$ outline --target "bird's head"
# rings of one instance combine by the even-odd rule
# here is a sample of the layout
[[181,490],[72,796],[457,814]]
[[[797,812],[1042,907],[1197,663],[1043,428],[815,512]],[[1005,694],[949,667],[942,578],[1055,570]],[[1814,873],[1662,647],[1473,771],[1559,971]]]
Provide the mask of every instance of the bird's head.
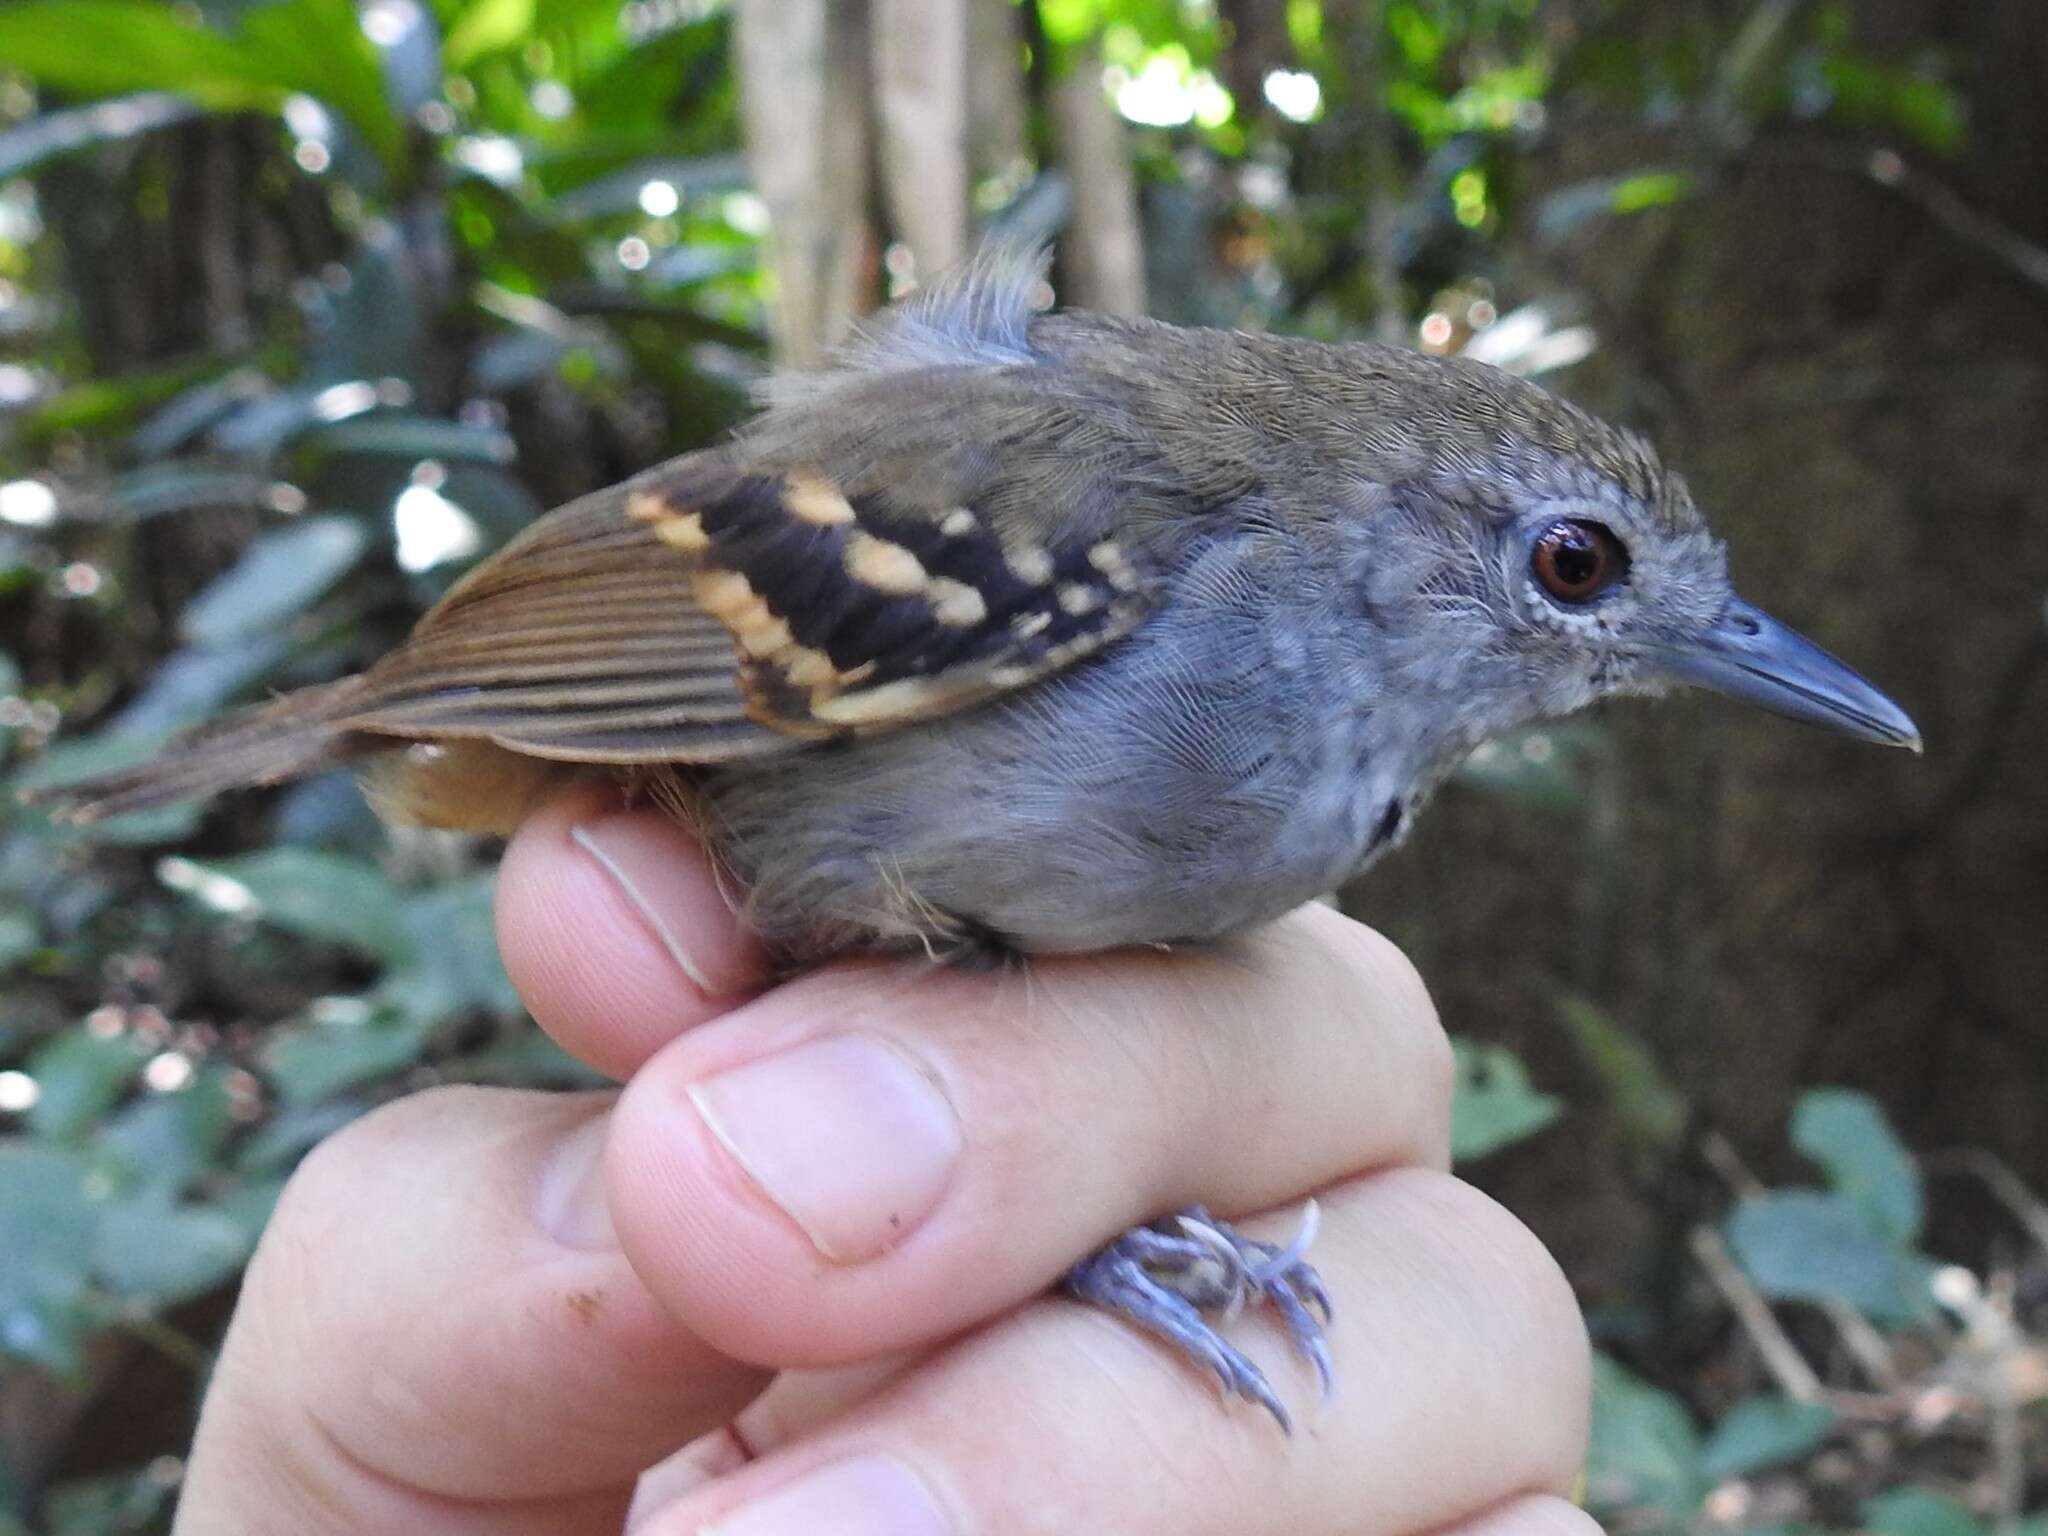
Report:
[[1899,706],[1843,662],[1736,595],[1725,548],[1709,530],[1681,477],[1664,469],[1651,447],[1520,381],[1464,363],[1430,446],[1407,477],[1380,480],[1374,548],[1401,552],[1393,559],[1361,558],[1368,600],[1382,614],[1403,613],[1389,628],[1404,691],[1452,703],[1453,751],[1532,718],[1564,714],[1609,694],[1661,693],[1675,684],[1704,687],[1772,712],[1878,743],[1920,748],[1919,730]]

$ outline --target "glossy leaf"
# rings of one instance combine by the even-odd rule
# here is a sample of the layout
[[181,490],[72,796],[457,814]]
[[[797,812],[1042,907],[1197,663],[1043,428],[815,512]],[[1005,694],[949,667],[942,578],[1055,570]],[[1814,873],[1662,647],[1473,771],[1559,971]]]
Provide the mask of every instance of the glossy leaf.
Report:
[[1799,1403],[1775,1394],[1760,1394],[1740,1401],[1715,1425],[1701,1452],[1700,1466],[1703,1477],[1714,1483],[1799,1459],[1821,1445],[1838,1420],[1835,1411],[1825,1404]]
[[58,1371],[75,1371],[83,1319],[79,1300],[88,1281],[98,1221],[97,1206],[91,1195],[92,1168],[85,1158],[73,1151],[31,1143],[21,1138],[0,1138],[0,1354],[30,1359]]
[[150,1049],[128,1033],[107,1036],[79,1028],[51,1037],[28,1059],[27,1070],[40,1092],[27,1114],[27,1123],[38,1135],[52,1139],[70,1139],[83,1133],[127,1091]]
[[1686,1408],[1676,1398],[1644,1382],[1606,1356],[1595,1356],[1593,1416],[1586,1466],[1588,1501],[1597,1509],[1646,1506],[1675,1519],[1689,1518],[1708,1489],[1699,1469],[1700,1439]]
[[1911,1246],[1920,1235],[1924,1214],[1924,1193],[1918,1165],[1891,1127],[1877,1103],[1864,1094],[1838,1089],[1817,1089],[1801,1095],[1790,1122],[1792,1143],[1827,1171],[1831,1187],[1855,1204],[1876,1231],[1903,1246]]
[[416,934],[391,884],[376,865],[306,848],[285,846],[220,861],[178,861],[165,869],[165,880],[219,908],[265,922],[311,940],[345,946],[394,964],[409,961],[417,951]]
[[1871,1227],[1858,1207],[1842,1196],[1813,1190],[1789,1189],[1744,1201],[1730,1214],[1725,1227],[1732,1250],[1753,1282],[1768,1296],[1778,1300],[1840,1301],[1884,1320],[1900,1321],[1922,1309],[1913,1288],[1918,1271],[1911,1259]]
[[195,596],[180,618],[180,631],[194,644],[216,648],[257,635],[296,616],[325,593],[364,555],[370,541],[361,523],[346,517],[329,515],[273,530],[252,540],[235,566]]
[[1633,1140],[1649,1154],[1659,1157],[1679,1146],[1690,1112],[1688,1103],[1646,1045],[1598,1007],[1581,998],[1567,996],[1559,1000],[1559,1014],[1577,1049],[1601,1082],[1609,1100]]
[[361,1023],[323,1022],[294,1027],[276,1034],[264,1052],[265,1071],[287,1106],[315,1105],[351,1087],[400,1071],[413,1063],[429,1033],[427,1025],[415,1019],[377,1017],[373,1013]]
[[1452,1124],[1452,1152],[1455,1162],[1472,1161],[1533,1136],[1555,1121],[1562,1111],[1562,1100],[1536,1091],[1520,1058],[1503,1048],[1460,1039],[1453,1041],[1457,1075]]
[[160,1187],[148,1187],[137,1195],[109,1202],[102,1211],[95,1247],[94,1273],[118,1295],[165,1307],[199,1296],[230,1278],[248,1257],[249,1242],[242,1224],[202,1205],[178,1204]]
[[186,1087],[175,1091],[152,1093],[125,1107],[103,1126],[96,1144],[144,1182],[179,1194],[187,1189],[213,1163],[233,1126],[225,1069],[211,1065],[200,1070]]
[[1953,1499],[1928,1489],[1904,1487],[1868,1499],[1861,1512],[1863,1527],[1877,1536],[1985,1536],[1986,1526],[1968,1508]]

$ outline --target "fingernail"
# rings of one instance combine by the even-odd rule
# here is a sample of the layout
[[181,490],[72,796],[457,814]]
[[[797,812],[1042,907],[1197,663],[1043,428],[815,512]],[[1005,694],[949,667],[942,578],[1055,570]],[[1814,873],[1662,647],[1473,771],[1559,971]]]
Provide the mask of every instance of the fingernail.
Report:
[[873,1258],[907,1235],[937,1204],[961,1149],[961,1131],[952,1107],[933,1080],[903,1051],[872,1036],[844,1035],[821,1039],[691,1085],[689,1095],[707,1125],[760,1189],[801,1228],[822,1255],[841,1263]]
[[685,831],[667,819],[646,813],[615,813],[572,827],[570,835],[607,874],[689,980],[708,996],[726,996],[739,989],[744,981],[702,963],[684,935],[708,935],[728,943],[735,926],[733,916],[706,872],[701,855]]
[[949,1536],[950,1527],[921,1480],[900,1462],[877,1455],[833,1464],[746,1506],[714,1524],[701,1527],[700,1536],[816,1536],[829,1531],[834,1536]]
[[608,1117],[601,1115],[578,1127],[556,1148],[543,1166],[535,1207],[536,1220],[540,1227],[566,1246],[585,1249],[606,1249],[618,1246],[605,1192],[603,1159]]

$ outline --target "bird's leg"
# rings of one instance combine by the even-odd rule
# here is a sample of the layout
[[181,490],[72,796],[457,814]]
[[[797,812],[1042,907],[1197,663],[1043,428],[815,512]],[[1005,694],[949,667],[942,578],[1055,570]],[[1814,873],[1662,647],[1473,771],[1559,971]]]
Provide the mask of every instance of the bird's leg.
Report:
[[1159,1338],[1200,1367],[1216,1375],[1226,1392],[1265,1407],[1285,1431],[1291,1421],[1261,1370],[1223,1338],[1204,1313],[1230,1318],[1251,1301],[1267,1304],[1280,1316],[1298,1351],[1313,1365],[1326,1398],[1335,1380],[1325,1330],[1334,1315],[1330,1299],[1316,1271],[1302,1257],[1317,1229],[1317,1208],[1311,1200],[1296,1238],[1284,1246],[1248,1238],[1198,1207],[1130,1231],[1071,1268],[1063,1284],[1071,1295],[1126,1319]]

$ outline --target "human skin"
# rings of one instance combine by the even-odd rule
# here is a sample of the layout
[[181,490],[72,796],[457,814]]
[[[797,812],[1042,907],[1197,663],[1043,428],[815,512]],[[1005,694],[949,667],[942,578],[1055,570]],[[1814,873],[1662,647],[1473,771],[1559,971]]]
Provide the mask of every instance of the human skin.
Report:
[[[774,987],[683,830],[586,788],[532,816],[506,852],[496,915],[505,964],[536,1017],[567,1050],[625,1085],[619,1093],[567,1095],[453,1088],[418,1094],[365,1117],[315,1150],[291,1182],[252,1264],[206,1402],[175,1529],[181,1532],[633,1533],[645,1536],[1065,1536],[1073,1531],[1300,1536],[1591,1536],[1597,1527],[1567,1501],[1585,1448],[1589,1357],[1576,1304],[1549,1256],[1511,1215],[1447,1172],[1451,1055],[1417,974],[1383,938],[1319,906],[1212,951],[1061,959],[985,976],[890,960],[843,964]],[[1137,1222],[1196,1201],[1285,1237],[1312,1194],[1323,1217],[1313,1256],[1336,1298],[1337,1393],[1325,1403],[1275,1327],[1247,1316],[1231,1328],[1296,1412],[1292,1437],[1123,1323],[1050,1293],[1065,1265]]]

